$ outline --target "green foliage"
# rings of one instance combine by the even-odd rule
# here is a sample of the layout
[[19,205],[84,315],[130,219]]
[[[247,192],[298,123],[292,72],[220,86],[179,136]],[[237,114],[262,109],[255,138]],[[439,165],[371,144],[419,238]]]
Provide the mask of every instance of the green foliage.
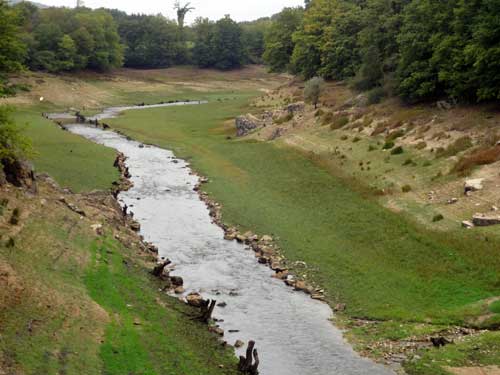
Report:
[[436,157],[449,157],[454,156],[461,152],[465,151],[469,149],[473,146],[472,140],[469,136],[465,136],[460,138],[459,138],[451,144],[445,149],[441,148],[436,153]]
[[343,128],[343,127],[349,123],[349,117],[347,116],[341,116],[334,119],[332,120],[334,121],[331,125],[331,129],[334,130]]
[[0,108],[0,166],[2,160],[13,160],[32,156],[32,151],[31,142],[23,133],[21,128],[16,125],[12,117],[13,109],[3,105]]
[[194,61],[199,67],[204,68],[212,67],[223,70],[235,69],[241,67],[245,61],[244,48],[242,42],[242,27],[234,21],[228,16],[214,23],[206,19],[198,19],[194,27],[196,36],[195,41],[195,46],[193,50],[193,57]]
[[242,43],[244,50],[245,62],[253,64],[263,64],[263,56],[266,48],[265,45],[265,38],[272,24],[271,20],[268,17],[251,22],[246,22],[240,23],[242,30]]
[[489,305],[489,310],[492,312],[498,314],[500,314],[500,300],[498,300]]
[[409,185],[406,185],[402,186],[402,192],[404,193],[408,193],[412,191],[412,187]]
[[404,153],[404,151],[403,147],[399,146],[394,148],[391,151],[391,155],[399,155]]
[[19,32],[19,26],[20,20],[16,12],[11,8],[7,4],[4,0],[0,0],[0,97],[13,94],[14,92],[8,84],[6,79],[5,74],[16,72],[22,70],[26,52],[26,46],[22,41]]
[[176,23],[160,15],[155,16],[141,15],[127,15],[126,13],[118,11],[112,11],[111,13],[118,26],[118,32],[122,42],[126,45],[124,60],[125,67],[140,68],[166,68],[178,63],[181,57],[186,55],[186,45],[182,38],[182,34],[178,29]]
[[387,150],[392,149],[395,145],[394,141],[390,141],[392,140],[385,142],[385,144],[383,146],[383,150]]
[[305,85],[304,92],[304,97],[306,102],[313,104],[316,108],[320,98],[320,96],[324,86],[324,80],[319,77],[314,77],[307,81]]
[[302,21],[304,10],[301,8],[286,8],[274,18],[272,23],[265,35],[265,51],[263,55],[264,62],[270,66],[271,71],[276,72],[281,72],[291,70],[290,61],[295,47],[295,43],[293,39],[293,35],[298,29]]
[[28,56],[27,63],[31,69],[47,70],[51,72],[70,71],[88,68],[103,71],[122,66],[123,60],[123,47],[120,42],[116,24],[110,14],[104,10],[92,10],[85,8],[70,9],[64,8],[30,9],[21,4],[15,7],[22,16],[25,32],[25,40],[28,45]]
[[382,100],[386,95],[385,91],[383,87],[376,87],[367,92],[368,102],[369,105],[373,104],[377,104],[381,102]]
[[444,220],[444,216],[441,214],[436,214],[433,218],[432,222],[433,221],[434,222],[438,222]]

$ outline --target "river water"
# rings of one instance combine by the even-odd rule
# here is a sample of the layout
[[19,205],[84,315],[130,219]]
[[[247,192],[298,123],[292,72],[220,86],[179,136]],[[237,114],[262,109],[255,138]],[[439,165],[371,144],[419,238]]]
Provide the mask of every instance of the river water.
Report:
[[[260,359],[260,374],[265,375],[390,375],[392,371],[367,359],[361,358],[344,340],[341,332],[331,323],[332,311],[327,304],[313,300],[304,293],[295,292],[281,281],[272,278],[273,271],[257,262],[252,250],[241,244],[224,240],[224,234],[221,228],[211,222],[208,209],[193,189],[198,182],[198,177],[191,174],[188,163],[176,158],[171,151],[151,146],[144,146],[114,132],[83,125],[69,125],[69,130],[97,143],[116,149],[126,156],[134,187],[119,195],[120,202],[128,206],[141,226],[141,233],[146,240],[158,246],[160,256],[171,259],[176,269],[171,274],[183,277],[187,294],[193,291],[202,293],[203,297],[227,303],[227,307],[216,307],[213,317],[224,321],[219,323],[225,331],[224,339],[231,345],[237,340],[255,340]],[[120,112],[134,107],[110,108],[95,118],[102,119],[116,116]]]

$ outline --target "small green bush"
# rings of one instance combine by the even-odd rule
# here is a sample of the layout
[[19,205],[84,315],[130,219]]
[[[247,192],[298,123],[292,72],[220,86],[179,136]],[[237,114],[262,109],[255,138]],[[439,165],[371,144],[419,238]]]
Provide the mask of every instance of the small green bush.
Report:
[[416,165],[412,159],[410,158],[406,160],[405,161],[403,164],[403,166],[408,166],[412,165],[412,166]]
[[434,216],[432,221],[434,222],[438,222],[444,220],[444,216],[442,214],[438,214]]
[[361,138],[356,136],[357,137],[354,137],[352,142],[355,143],[359,142],[360,140],[361,142]]
[[405,193],[411,192],[412,191],[412,187],[409,185],[404,185],[402,188],[402,192]]
[[405,131],[401,129],[398,130],[393,132],[391,132],[386,138],[386,142],[394,141],[399,138],[405,135]]
[[385,96],[385,90],[381,87],[376,87],[368,92],[367,95],[368,100],[368,104],[376,104],[380,103]]
[[371,152],[376,150],[376,147],[372,145],[369,145],[368,150],[368,152]]
[[395,145],[396,144],[392,141],[389,141],[384,144],[382,148],[384,149],[382,150],[387,150],[392,149]]
[[13,211],[10,221],[10,224],[14,225],[18,225],[19,224],[20,214],[20,210],[19,208],[15,208]]
[[397,147],[392,149],[391,154],[394,155],[399,155],[404,153],[404,149],[400,146]]
[[436,153],[436,157],[449,157],[457,155],[459,153],[467,150],[473,146],[472,140],[469,136],[465,136],[458,139],[447,147],[446,149],[442,148],[439,148]]

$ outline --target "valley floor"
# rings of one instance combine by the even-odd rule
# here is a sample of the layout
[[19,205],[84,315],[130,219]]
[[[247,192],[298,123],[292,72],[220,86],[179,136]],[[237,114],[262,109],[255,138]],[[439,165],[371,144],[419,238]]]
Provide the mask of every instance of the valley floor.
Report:
[[[500,335],[497,331],[500,320],[500,266],[498,227],[463,230],[459,224],[476,212],[485,212],[498,204],[496,163],[472,171],[475,177],[486,177],[484,190],[463,198],[463,177],[448,173],[467,149],[436,157],[437,153],[445,152],[454,141],[466,135],[478,146],[480,137],[490,138],[490,123],[494,125],[500,116],[486,109],[435,110],[429,107],[409,108],[390,101],[368,107],[346,102],[355,95],[343,86],[329,85],[319,113],[306,105],[304,112],[290,118],[275,118],[273,123],[241,139],[235,138],[234,117],[249,112],[257,114],[265,110],[279,113],[288,104],[301,100],[300,82],[288,83],[287,77],[267,74],[261,67],[227,74],[186,69],[159,71],[123,71],[107,76],[58,77],[37,74],[29,78],[33,85],[32,92],[10,100],[19,107],[18,120],[27,123],[27,133],[33,136],[38,154],[34,162],[37,168],[54,176],[58,182],[77,192],[108,188],[118,174],[112,167],[114,153],[61,131],[37,114],[73,107],[89,113],[112,104],[151,103],[174,99],[207,99],[210,103],[193,108],[173,107],[130,112],[108,122],[112,127],[140,141],[171,149],[180,157],[190,161],[194,169],[211,179],[204,188],[211,198],[221,203],[224,221],[245,231],[273,235],[295,274],[324,289],[328,303],[340,310],[336,322],[348,329],[348,337],[363,354],[391,362],[405,359],[404,368],[410,374],[462,374],[456,368],[494,366],[485,370],[493,375],[500,364]],[[85,287],[93,300],[109,311],[122,305],[107,305],[96,290],[110,282],[109,270],[100,270],[101,265],[92,272],[100,277]],[[113,245],[101,239],[88,245],[91,260],[108,256],[101,251],[103,243],[113,251]],[[441,349],[432,348],[429,342],[431,335],[452,338],[456,342]],[[395,146],[382,151],[394,131],[402,131],[393,139]],[[476,127],[467,116],[483,119]],[[110,258],[108,268],[121,263]],[[397,146],[402,146],[402,153],[390,152]],[[452,198],[458,198],[457,204],[446,204]],[[270,137],[280,127],[280,137]]]

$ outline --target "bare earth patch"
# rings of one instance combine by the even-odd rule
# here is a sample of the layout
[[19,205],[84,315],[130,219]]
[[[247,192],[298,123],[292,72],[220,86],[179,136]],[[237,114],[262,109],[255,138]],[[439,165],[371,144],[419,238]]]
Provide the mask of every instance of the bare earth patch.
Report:
[[500,375],[500,367],[496,366],[488,366],[486,367],[473,367],[453,368],[449,367],[445,369],[449,371],[453,374],[456,375]]

